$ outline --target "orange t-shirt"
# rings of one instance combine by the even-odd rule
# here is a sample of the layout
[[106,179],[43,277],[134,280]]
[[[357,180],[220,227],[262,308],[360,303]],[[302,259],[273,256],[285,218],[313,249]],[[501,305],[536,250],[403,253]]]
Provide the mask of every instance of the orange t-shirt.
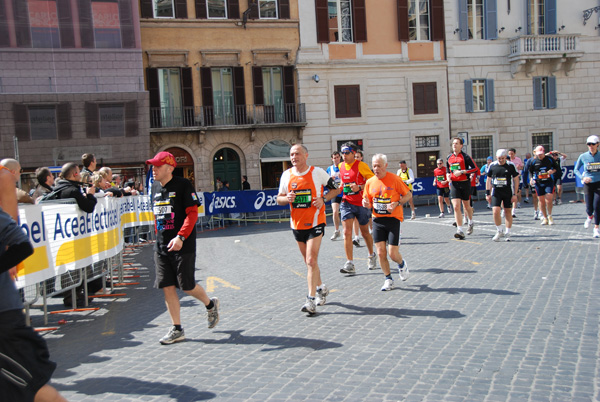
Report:
[[363,198],[367,199],[372,204],[374,217],[392,217],[403,221],[403,209],[401,205],[397,206],[391,213],[387,209],[387,205],[399,201],[400,197],[410,192],[407,186],[401,178],[389,172],[386,175],[383,179],[378,179],[376,175],[367,180],[363,193]]

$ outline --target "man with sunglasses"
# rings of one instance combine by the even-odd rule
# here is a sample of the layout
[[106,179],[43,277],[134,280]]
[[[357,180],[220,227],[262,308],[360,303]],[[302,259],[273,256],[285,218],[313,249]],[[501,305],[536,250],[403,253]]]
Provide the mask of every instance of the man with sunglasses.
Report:
[[445,200],[447,207],[448,214],[452,212],[449,196],[449,182],[446,177],[447,173],[446,168],[443,163],[443,159],[438,159],[436,163],[437,163],[437,167],[434,171],[434,180],[433,184],[436,186],[436,190],[438,198],[438,202],[440,213],[439,218],[444,218],[444,212],[443,205]]
[[[587,217],[583,227],[588,228],[593,218],[594,220],[593,238],[600,238],[600,231],[599,227],[600,223],[600,154],[598,151],[600,140],[598,136],[592,135],[587,138],[588,151],[580,155],[574,167],[575,173],[584,185],[584,190],[586,206],[586,211]],[[580,171],[583,166],[583,173]]]
[[370,211],[362,205],[363,191],[366,180],[374,176],[373,173],[365,162],[356,160],[355,155],[357,148],[355,144],[351,142],[347,142],[342,145],[341,151],[344,161],[339,164],[341,182],[343,190],[343,196],[340,208],[344,237],[344,247],[347,260],[340,272],[352,275],[356,273],[353,261],[353,251],[352,234],[353,222],[355,218],[358,220],[360,230],[368,250],[368,270],[376,269],[376,265],[377,257],[373,250],[373,238],[369,231],[368,225],[370,217]]
[[[496,152],[497,161],[492,163],[488,168],[486,184],[486,198],[488,203],[492,205],[494,223],[496,224],[497,231],[492,240],[498,242],[502,237],[506,241],[510,241],[510,233],[513,217],[511,213],[512,204],[518,199],[516,193],[519,188],[519,175],[514,164],[507,161],[507,150],[501,149]],[[501,224],[501,207],[504,208],[505,224],[505,232],[502,231]]]

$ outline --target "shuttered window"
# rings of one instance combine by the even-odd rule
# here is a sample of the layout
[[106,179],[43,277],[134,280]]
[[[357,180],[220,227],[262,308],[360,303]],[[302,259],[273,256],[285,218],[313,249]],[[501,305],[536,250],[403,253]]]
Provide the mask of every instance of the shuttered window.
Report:
[[527,5],[526,9],[527,13],[527,34],[532,35],[557,34],[557,4],[556,0],[527,0]]
[[362,42],[367,42],[366,9],[366,5],[365,0],[315,0],[316,14],[317,41],[320,43],[339,42],[345,43]]
[[335,108],[336,118],[342,118],[359,117],[361,116],[360,97],[360,86],[356,85],[351,85],[347,86],[334,86]]
[[86,128],[86,138],[92,138],[127,137],[134,137],[139,135],[138,124],[138,104],[136,100],[122,103],[104,103],[86,102],[85,106]]
[[440,41],[445,39],[444,9],[443,4],[443,0],[397,0],[398,38],[401,41],[418,40],[425,40]]
[[459,40],[482,39],[493,40],[498,38],[497,17],[497,0],[458,0],[459,12]]
[[495,110],[494,85],[493,80],[487,79],[473,79],[464,81],[465,91],[465,109],[467,113],[476,112],[490,112]]
[[140,0],[140,11],[142,18],[174,18],[187,19],[187,0],[163,0],[159,1],[153,0]]
[[547,77],[533,77],[533,101],[535,110],[548,109],[553,109],[557,107],[556,84],[556,77],[549,76]]
[[10,47],[9,33],[8,26],[8,17],[6,9],[4,2],[0,2],[0,47]]
[[435,82],[430,82],[428,83],[413,83],[413,95],[414,113],[415,115],[428,114],[438,114],[437,91],[437,86]]
[[71,115],[71,107],[70,103],[60,103],[52,105],[33,105],[13,104],[13,115],[15,123],[15,134],[20,141],[41,140],[67,140],[72,138]]

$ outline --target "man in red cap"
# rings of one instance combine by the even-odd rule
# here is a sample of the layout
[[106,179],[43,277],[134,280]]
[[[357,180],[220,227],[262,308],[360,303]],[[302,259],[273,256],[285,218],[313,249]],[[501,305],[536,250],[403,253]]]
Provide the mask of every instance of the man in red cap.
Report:
[[152,165],[154,181],[151,191],[151,197],[156,224],[157,239],[155,245],[156,287],[163,289],[168,312],[171,318],[173,326],[165,336],[159,340],[161,344],[170,344],[185,340],[184,332],[180,319],[180,305],[177,288],[201,301],[206,307],[208,314],[208,328],[214,328],[219,320],[219,300],[215,297],[209,298],[204,289],[195,282],[196,234],[195,226],[198,216],[198,210],[199,202],[195,191],[189,180],[173,175],[176,164],[174,156],[167,152],[159,152],[154,158],[145,162]]

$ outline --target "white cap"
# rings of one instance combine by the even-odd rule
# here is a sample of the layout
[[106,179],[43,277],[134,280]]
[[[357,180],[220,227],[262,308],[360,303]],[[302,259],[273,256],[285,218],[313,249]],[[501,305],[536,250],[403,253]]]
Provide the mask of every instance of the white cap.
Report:
[[600,141],[599,137],[595,135],[592,135],[588,137],[586,143],[591,143],[598,144]]

